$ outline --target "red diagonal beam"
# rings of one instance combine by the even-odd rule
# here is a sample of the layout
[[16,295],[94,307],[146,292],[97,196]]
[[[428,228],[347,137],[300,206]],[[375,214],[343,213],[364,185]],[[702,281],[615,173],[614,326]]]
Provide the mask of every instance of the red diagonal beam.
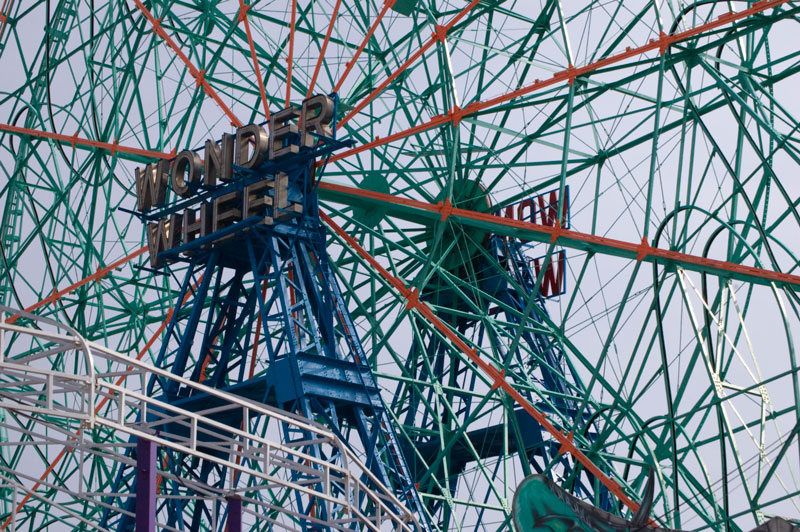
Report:
[[[340,9],[341,0],[336,0],[336,3],[332,12],[327,32],[323,42],[315,68],[306,96],[306,98],[311,97],[326,51],[338,13],[339,7]],[[338,89],[334,89],[335,93]]]
[[13,4],[13,0],[4,0],[3,3],[2,8],[0,8],[0,36],[1,38],[8,23],[8,16],[10,15],[12,6]]
[[358,58],[377,28],[387,11],[395,4],[396,0],[385,0],[384,5],[378,15],[351,59],[346,63],[346,67],[344,72],[332,91],[337,93],[340,89],[346,78],[356,63]]
[[129,154],[152,159],[171,158],[173,154],[137,148],[122,146],[117,143],[110,143],[86,139],[78,137],[77,133],[72,136],[5,124],[0,124],[0,131],[4,131],[22,136],[26,136],[51,139],[74,148],[79,147],[101,149],[110,152],[112,156],[117,152]]
[[[424,44],[401,65],[385,80],[350,111],[336,126],[341,127],[374,99],[379,94],[394,80],[438,41],[444,42],[449,31],[478,4],[480,0],[473,0],[465,7],[444,26],[436,26],[432,35]],[[383,9],[385,11],[388,7],[385,5]]]
[[575,78],[599,69],[657,49],[661,54],[665,53],[669,46],[707,32],[789,2],[791,0],[765,0],[756,3],[749,8],[739,12],[731,11],[720,16],[715,20],[673,35],[667,35],[662,31],[658,39],[650,39],[648,43],[635,49],[628,48],[617,55],[611,56],[578,68],[571,67],[556,74],[551,79],[530,85],[500,96],[478,103],[471,112],[475,112],[489,108],[542,88],[566,81],[571,84]]
[[[328,162],[339,160],[374,148],[451,122],[456,126],[465,117],[501,104],[527,94],[566,82],[570,84],[577,78],[597,70],[658,49],[663,54],[669,46],[686,40],[710,30],[716,29],[789,2],[791,0],[765,0],[739,12],[729,12],[720,16],[715,20],[673,35],[668,35],[662,32],[658,39],[652,39],[645,45],[635,48],[628,48],[623,52],[581,67],[570,67],[554,74],[551,78],[543,81],[537,80],[533,83],[511,92],[483,101],[476,101],[462,109],[457,106],[446,114],[434,117],[427,122],[382,138],[377,138],[370,142],[332,156]],[[374,98],[392,80],[421,54],[422,49],[415,54],[362,102],[353,109],[338,125],[342,125]],[[423,48],[426,49],[433,43],[429,40]]]
[[476,349],[470,347],[447,325],[442,321],[424,301],[420,301],[416,290],[411,290],[399,279],[391,274],[352,237],[332,220],[328,215],[320,210],[320,216],[348,245],[374,268],[390,285],[394,287],[407,302],[407,308],[415,310],[429,321],[439,332],[450,340],[454,346],[468,357],[492,382],[492,389],[501,389],[532,416],[561,446],[558,453],[569,453],[597,478],[629,508],[635,513],[639,506],[627,496],[620,485],[604,473],[579,449],[575,445],[571,434],[565,434],[554,426],[544,413],[540,412],[505,379],[504,371],[498,370],[491,364],[481,358]]
[[161,25],[160,19],[155,19],[149,10],[144,6],[140,0],[135,0],[136,7],[142,12],[153,27],[156,34],[160,36],[183,62],[198,85],[202,87],[205,93],[213,99],[231,120],[231,124],[237,127],[242,127],[241,122],[221,99],[217,93],[205,78],[205,71],[197,69],[188,58],[180,49],[174,41],[166,32]]
[[247,37],[255,74],[257,78],[259,87],[260,95],[264,109],[266,119],[268,120],[270,116],[266,94],[259,63],[257,58],[247,13],[251,6],[245,5],[243,0],[239,0],[240,6],[238,21],[244,22]]
[[[762,279],[769,282],[774,282],[796,286],[800,286],[800,276],[747,266],[651,247],[645,243],[634,243],[568,230],[495,216],[490,214],[455,208],[441,204],[432,204],[424,202],[322,181],[319,185],[320,189],[346,195],[367,198],[389,204],[400,205],[444,215],[453,215],[466,219],[546,235],[548,239],[554,238],[562,244],[567,243],[604,246],[611,250],[615,250],[621,255],[651,262],[659,258],[689,265],[693,265],[699,269],[726,271]],[[76,146],[84,146],[107,150],[113,153],[117,151],[153,158],[170,158],[172,154],[132,148],[37,130],[0,124],[0,130],[26,136],[48,138]]]
[[293,57],[295,37],[296,23],[297,0],[292,0],[291,11],[290,33],[289,46],[287,61],[287,79],[286,94],[285,107],[290,107],[291,87],[292,77]]
[[[494,227],[506,227],[510,229],[524,232],[531,236],[538,235],[539,240],[558,244],[577,249],[589,249],[593,247],[604,247],[610,254],[640,261],[654,262],[660,260],[682,265],[700,271],[724,272],[761,280],[765,283],[774,282],[779,284],[800,287],[800,276],[703,257],[650,246],[645,240],[635,243],[564,229],[557,226],[542,225],[454,207],[449,202],[433,204],[417,200],[321,181],[318,185],[320,189],[339,195],[363,198],[393,206],[429,212],[433,218],[443,221],[452,216],[480,224],[485,228],[489,224]],[[331,201],[337,201],[335,197]]]
[[[61,290],[55,291],[46,298],[24,309],[25,312],[31,312],[39,308],[55,301],[59,299],[90,282],[98,280],[106,276],[112,271],[129,262],[144,253],[149,248],[143,247],[139,249],[104,268],[98,270],[93,274]],[[20,315],[14,315],[7,320],[7,323],[12,324],[16,322]]]

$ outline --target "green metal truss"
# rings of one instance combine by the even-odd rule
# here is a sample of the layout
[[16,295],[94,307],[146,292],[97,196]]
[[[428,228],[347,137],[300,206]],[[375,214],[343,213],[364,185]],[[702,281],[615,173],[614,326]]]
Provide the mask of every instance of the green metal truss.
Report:
[[[298,0],[292,29],[292,1],[256,1],[247,4],[246,16],[270,111],[298,103],[309,93],[339,91],[339,135],[355,139],[357,148],[333,158],[318,175],[324,211],[395,277],[411,288],[448,324],[457,316],[472,324],[457,333],[538,408],[632,499],[638,500],[651,465],[658,475],[653,519],[670,528],[746,531],[769,516],[797,517],[800,512],[799,430],[800,386],[794,336],[800,322],[798,263],[800,130],[798,102],[800,6],[797,2],[608,2],[399,0],[392,2]],[[142,224],[127,211],[135,206],[134,168],[153,159],[127,147],[164,153],[193,147],[232,131],[231,120],[195,76],[195,67],[242,124],[266,120],[239,1],[149,1],[143,5],[194,66],[185,63],[134,3],[115,0],[5,1],[0,22],[0,253],[0,304],[25,309],[79,282],[34,311],[66,323],[94,342],[147,358],[159,348],[164,322],[177,298],[178,278],[151,272],[145,252],[84,284],[80,281],[146,245]],[[393,403],[397,433],[412,450],[425,438],[441,445],[423,458],[431,473],[418,479],[433,525],[442,530],[510,530],[512,493],[526,475],[540,470],[572,490],[581,469],[572,458],[532,456],[509,445],[522,431],[515,402],[486,376],[339,234],[330,230],[329,253],[388,405]],[[539,307],[521,285],[525,308],[509,308],[481,288],[477,260],[490,262],[494,275],[517,282],[484,246],[489,235],[530,239],[533,256],[547,261],[567,249],[567,292]],[[44,446],[2,446],[2,474],[28,484],[14,470],[50,471],[36,491],[49,498],[72,489],[77,461],[70,453]],[[569,371],[580,380],[565,395],[596,414],[589,420],[558,415],[559,394],[540,383],[537,354],[523,339],[525,333],[541,335],[565,354]],[[484,216],[542,192],[570,189],[571,234]],[[35,529],[59,521],[78,530],[85,526],[34,498],[18,508],[17,529]],[[468,435],[488,426],[501,426],[505,452],[487,459]],[[0,409],[1,439],[19,442],[32,423]],[[99,492],[110,489],[116,465],[98,459],[84,483]],[[470,458],[456,474],[437,478],[435,469],[454,460],[456,443]],[[440,363],[452,380],[420,379],[416,369]],[[76,499],[67,506],[92,522],[103,510]],[[115,433],[91,432],[97,442],[121,442]],[[433,291],[451,294],[450,304],[437,304]],[[589,481],[596,505],[606,489]],[[10,516],[13,504],[4,496],[0,511]],[[630,510],[615,502],[613,510],[629,517]],[[425,398],[409,417],[413,397]],[[447,216],[444,205],[465,209]],[[642,244],[671,254],[647,253]]]

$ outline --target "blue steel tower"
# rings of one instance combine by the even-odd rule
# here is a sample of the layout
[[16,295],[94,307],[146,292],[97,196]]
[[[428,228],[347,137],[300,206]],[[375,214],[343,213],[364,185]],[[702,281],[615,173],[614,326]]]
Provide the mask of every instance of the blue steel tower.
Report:
[[[227,136],[217,143],[206,142],[206,180],[202,183],[191,177],[197,162],[190,153],[173,162],[172,189],[184,186],[191,189],[184,198],[146,213],[153,265],[158,269],[170,263],[185,263],[185,271],[156,364],[176,375],[264,404],[270,405],[325,425],[353,448],[374,475],[425,524],[423,507],[375,380],[336,281],[326,251],[325,231],[320,222],[314,170],[334,151],[351,143],[335,140],[333,131],[323,126],[312,142],[302,141],[294,123],[300,110],[291,108],[272,116],[270,143],[282,132],[283,142],[269,147],[270,157],[254,163],[255,152],[268,150],[255,125],[235,140],[251,146],[236,146],[231,175],[225,175],[225,158],[230,159],[233,137]],[[213,398],[153,377],[147,385],[147,393],[189,411],[207,411],[215,406]],[[164,456],[161,463],[177,474],[211,485],[227,476],[217,465],[174,454]],[[211,512],[201,497],[192,508],[166,508],[172,527],[196,531]],[[313,496],[297,493],[293,503],[303,515],[313,516],[315,524],[300,521],[302,530],[327,531],[325,509]],[[133,529],[133,518],[112,508],[133,508],[134,502],[109,497],[104,525],[122,531]],[[290,427],[279,427],[282,443],[304,442],[303,452],[334,464],[344,457],[327,454]],[[215,418],[236,429],[252,421],[222,411]],[[117,485],[132,488],[135,481],[133,467],[119,470]],[[145,169],[159,180],[161,167]]]

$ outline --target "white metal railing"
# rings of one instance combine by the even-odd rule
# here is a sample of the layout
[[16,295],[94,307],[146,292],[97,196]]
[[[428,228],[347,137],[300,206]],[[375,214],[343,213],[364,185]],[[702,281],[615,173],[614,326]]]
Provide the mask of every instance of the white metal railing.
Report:
[[[128,437],[146,438],[164,448],[223,466],[229,478],[216,480],[215,485],[200,485],[190,479],[180,479],[188,493],[204,493],[212,500],[234,495],[243,497],[246,514],[256,521],[261,518],[287,530],[295,530],[299,519],[320,522],[334,529],[351,530],[355,521],[363,530],[381,531],[389,523],[393,530],[411,531],[420,527],[414,515],[382,484],[345,443],[325,427],[304,418],[199,384],[82,338],[76,331],[55,321],[0,306],[0,407],[34,418],[36,423],[60,429],[42,430],[25,438],[40,438],[45,445],[56,439],[97,459],[125,461],[124,450],[112,452],[84,439],[80,433],[87,429],[113,433],[118,446],[128,445]],[[154,376],[214,401],[217,406],[199,411],[189,411],[147,395],[146,385]],[[280,429],[273,438],[274,426],[304,435],[299,441],[281,442]],[[60,488],[77,498],[101,498],[107,494],[91,494],[71,486]],[[314,515],[304,515],[293,501],[297,498],[316,504]],[[17,314],[31,320],[33,326],[20,326],[3,318]],[[222,422],[220,414],[245,421],[236,428]],[[63,429],[68,420],[80,427],[71,435]],[[22,435],[24,431],[12,426],[7,432]],[[171,479],[171,472],[160,469],[158,474]],[[83,368],[83,375],[67,370],[76,367]]]

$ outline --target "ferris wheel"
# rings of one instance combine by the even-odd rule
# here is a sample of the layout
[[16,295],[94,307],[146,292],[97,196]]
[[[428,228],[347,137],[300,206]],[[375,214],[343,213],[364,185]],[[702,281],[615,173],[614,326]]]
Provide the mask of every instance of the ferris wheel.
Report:
[[[798,260],[800,125],[798,40],[800,5],[788,0],[665,2],[450,1],[400,0],[182,1],[4,0],[0,21],[0,254],[0,367],[0,530],[78,529],[133,530],[137,497],[136,462],[151,451],[157,473],[155,517],[163,530],[233,530],[233,508],[256,530],[513,530],[511,503],[517,486],[532,473],[545,474],[570,494],[623,518],[635,514],[652,468],[656,477],[651,521],[671,529],[748,531],[772,516],[800,516],[800,378],[795,339],[800,319]],[[209,176],[209,159],[237,148],[231,176],[180,188],[174,168]],[[140,203],[147,178],[161,179],[159,160],[171,175],[163,200]],[[297,147],[292,134],[328,112],[331,117]],[[178,236],[173,249],[153,247],[160,223]],[[279,138],[286,126],[286,143],[257,157],[260,144]],[[241,210],[267,209],[250,219]],[[155,447],[136,446],[149,436]]]

